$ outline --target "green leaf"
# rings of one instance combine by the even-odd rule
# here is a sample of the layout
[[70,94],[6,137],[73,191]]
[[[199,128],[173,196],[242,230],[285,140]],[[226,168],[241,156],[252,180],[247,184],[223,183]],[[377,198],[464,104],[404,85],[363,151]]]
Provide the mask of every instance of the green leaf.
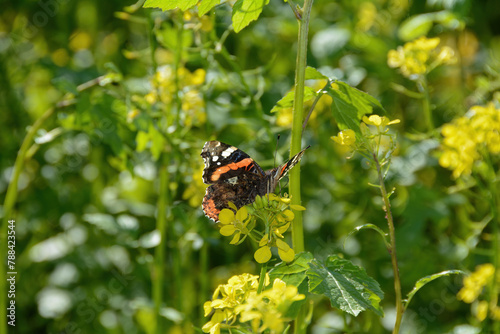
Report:
[[204,15],[214,7],[219,4],[221,0],[201,0],[201,2],[198,7],[198,12],[199,16],[203,16]]
[[312,67],[308,66],[306,67],[305,76],[305,80],[320,79],[327,79],[328,81],[328,77],[324,75],[316,69]]
[[173,27],[166,26],[160,30],[156,32],[157,38],[161,45],[172,50],[183,50],[191,45],[193,41],[193,36],[192,31],[188,30],[182,30],[182,36],[180,46],[179,44],[178,31]]
[[309,279],[309,291],[318,294],[322,294],[329,298],[332,306],[340,309],[352,315],[356,316],[362,311],[369,309],[373,311],[380,316],[384,316],[380,303],[384,295],[378,283],[372,278],[368,276],[363,268],[356,266],[349,261],[335,256],[330,256],[324,265],[315,259],[309,263],[310,268],[306,273]]
[[364,115],[372,113],[375,107],[385,112],[382,106],[378,100],[366,93],[350,86],[346,83],[336,80],[335,83],[336,88],[327,87],[328,94],[333,98],[332,109],[333,114],[341,130],[347,129],[351,129],[358,134],[360,134],[359,122]]
[[370,229],[374,230],[379,233],[382,237],[387,248],[390,248],[390,244],[388,242],[386,237],[386,233],[377,226],[373,224],[363,224],[365,225],[358,226],[353,229],[347,236],[344,241],[344,249],[345,247],[345,243],[348,238],[353,234],[358,232],[363,229]]
[[[289,108],[293,107],[294,97],[295,90],[290,90],[284,97],[278,101],[276,105],[272,108],[271,113],[277,112],[283,109]],[[306,86],[304,88],[304,102],[311,100],[315,98],[317,94],[313,88]]]
[[428,283],[436,279],[444,276],[448,276],[456,274],[460,274],[464,275],[466,274],[464,271],[460,270],[449,270],[423,277],[419,279],[416,283],[414,288],[408,293],[405,305],[405,309],[406,308],[418,290]]
[[460,30],[465,26],[465,22],[452,12],[445,10],[442,11],[422,14],[415,15],[405,20],[400,26],[398,32],[398,37],[404,41],[410,41],[422,36],[426,36],[432,28],[435,22],[443,26],[448,29]]
[[409,41],[419,37],[427,35],[433,25],[434,17],[435,16],[427,14],[416,15],[409,18],[404,21],[400,26],[398,32],[398,37],[404,41]]
[[263,9],[263,7],[269,3],[269,0],[238,0],[233,7],[232,19],[234,31],[237,33],[247,26],[251,22],[257,19],[260,15]]
[[136,136],[136,150],[137,152],[141,152],[145,150],[149,141],[150,137],[147,132],[139,131]]
[[270,270],[269,274],[271,279],[279,278],[286,283],[299,287],[303,283],[306,278],[306,272],[309,268],[308,263],[312,261],[313,257],[311,253],[307,252],[303,252],[296,255],[295,259],[291,262],[287,263],[283,261]]
[[146,0],[143,6],[145,8],[159,8],[164,11],[171,10],[177,8],[178,8],[184,11],[195,6],[197,4],[198,0]]

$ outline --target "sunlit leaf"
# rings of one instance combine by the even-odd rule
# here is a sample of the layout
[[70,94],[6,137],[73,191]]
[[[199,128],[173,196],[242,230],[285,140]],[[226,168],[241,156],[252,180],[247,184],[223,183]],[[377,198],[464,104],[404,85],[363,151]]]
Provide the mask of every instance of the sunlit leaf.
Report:
[[378,100],[368,94],[348,85],[349,84],[336,80],[327,90],[328,94],[334,99],[331,106],[333,114],[341,130],[351,129],[357,133],[360,133],[359,122],[364,115],[372,113],[374,108],[381,109],[384,113],[385,111]]
[[198,0],[146,0],[143,6],[143,7],[148,8],[159,8],[163,10],[164,11],[171,10],[177,8],[178,8],[184,11],[195,6],[198,2]]
[[378,283],[372,278],[368,276],[363,268],[356,266],[347,260],[338,258],[337,256],[330,256],[325,265],[316,260],[309,262],[310,269],[306,272],[309,279],[309,291],[318,294],[322,294],[329,298],[332,306],[340,309],[352,315],[356,316],[361,312],[367,310],[371,310],[383,317],[383,313],[380,302],[384,295]]
[[305,78],[306,80],[317,79],[327,79],[328,81],[328,77],[324,75],[315,68],[308,66],[306,67]]
[[201,2],[198,7],[198,12],[199,16],[203,16],[204,15],[214,7],[219,4],[221,0],[201,0]]
[[[275,106],[271,109],[271,113],[277,112],[283,109],[292,108],[295,96],[295,91],[291,90],[281,99],[277,102]],[[312,100],[317,95],[314,89],[310,87],[306,86],[304,88],[304,102],[306,102]]]
[[235,32],[239,32],[244,28],[251,22],[257,19],[260,15],[263,9],[263,7],[269,3],[269,0],[237,0],[233,7],[232,20],[233,24],[233,28]]

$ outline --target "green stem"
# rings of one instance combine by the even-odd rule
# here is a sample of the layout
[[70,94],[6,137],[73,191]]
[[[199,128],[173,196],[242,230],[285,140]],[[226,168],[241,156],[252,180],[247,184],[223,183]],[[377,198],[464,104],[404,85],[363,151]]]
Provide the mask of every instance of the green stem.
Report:
[[[301,20],[299,20],[298,45],[295,79],[295,97],[293,107],[293,116],[291,140],[290,158],[301,150],[302,126],[304,115],[304,99],[305,71],[307,63],[307,52],[309,24],[310,16],[313,0],[305,0],[302,11]],[[293,247],[296,253],[304,252],[303,222],[302,224],[302,212],[296,210],[294,221],[292,225],[292,235]],[[290,186],[289,186],[292,204],[301,205],[300,178],[300,162],[290,171]]]
[[159,191],[159,196],[157,204],[158,211],[157,214],[157,228],[161,237],[161,243],[155,248],[154,262],[154,266],[152,274],[152,290],[155,307],[155,325],[156,333],[164,333],[163,322],[161,321],[160,310],[163,303],[164,295],[164,274],[165,252],[167,232],[167,227],[166,210],[169,200],[168,178],[167,163],[166,155],[164,155],[159,173],[160,182]]
[[[499,213],[500,209],[500,200],[498,190],[498,183],[496,176],[495,169],[488,154],[486,161],[488,162],[490,178],[490,182],[488,182],[489,188],[489,194],[490,207],[492,218],[490,222],[492,225],[492,233],[493,237],[491,246],[492,254],[492,262],[495,269],[493,277],[498,277],[499,273],[500,259],[500,242],[499,238],[500,230],[499,226],[500,224],[500,217]],[[497,306],[498,302],[499,291],[498,280],[493,278],[491,285],[490,294],[490,310]],[[500,334],[500,322],[496,321],[493,321],[493,332],[496,334]]]
[[431,134],[434,130],[434,123],[432,117],[431,105],[428,85],[427,82],[427,78],[424,76],[422,76],[422,79],[418,82],[417,86],[419,90],[423,95],[423,100],[422,98],[423,104],[423,110],[427,128],[427,133]]
[[267,263],[263,263],[262,265],[261,263],[261,268],[259,280],[259,284],[257,292],[257,294],[260,294],[262,291],[263,290],[266,277],[267,269]]
[[388,223],[390,238],[390,243],[389,254],[390,252],[394,276],[394,286],[396,298],[396,322],[393,330],[393,334],[398,334],[399,332],[404,311],[403,303],[402,302],[401,285],[396,253],[395,231],[389,198],[385,186],[384,179],[379,160],[376,154],[374,152],[373,157],[376,165],[379,181],[381,194],[384,202],[384,209],[386,213],[386,218]]

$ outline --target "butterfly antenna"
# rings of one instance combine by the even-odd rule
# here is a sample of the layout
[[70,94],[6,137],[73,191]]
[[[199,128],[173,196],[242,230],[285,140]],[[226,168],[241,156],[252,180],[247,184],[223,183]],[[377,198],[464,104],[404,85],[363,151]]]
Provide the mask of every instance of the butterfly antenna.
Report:
[[274,155],[274,159],[273,168],[276,167],[276,157],[278,146],[279,141],[280,137],[280,134],[278,134],[277,137],[275,150]]
[[[278,143],[280,138],[280,134],[277,135],[277,136],[275,152],[274,157],[274,164],[273,168],[277,167],[276,166],[276,158],[278,146]],[[278,181],[280,193],[280,197],[282,192],[281,186],[281,183]]]

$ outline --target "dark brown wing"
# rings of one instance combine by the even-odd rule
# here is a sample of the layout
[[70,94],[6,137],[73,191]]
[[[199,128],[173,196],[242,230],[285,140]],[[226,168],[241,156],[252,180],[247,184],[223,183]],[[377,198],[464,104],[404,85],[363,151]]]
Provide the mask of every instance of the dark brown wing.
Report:
[[222,209],[229,208],[228,201],[232,201],[238,209],[253,202],[257,194],[258,186],[262,181],[262,179],[256,175],[252,176],[252,174],[247,173],[240,176],[237,183],[235,184],[224,182],[215,183],[207,188],[202,204],[203,210],[206,216],[217,222],[219,221],[219,214]]

